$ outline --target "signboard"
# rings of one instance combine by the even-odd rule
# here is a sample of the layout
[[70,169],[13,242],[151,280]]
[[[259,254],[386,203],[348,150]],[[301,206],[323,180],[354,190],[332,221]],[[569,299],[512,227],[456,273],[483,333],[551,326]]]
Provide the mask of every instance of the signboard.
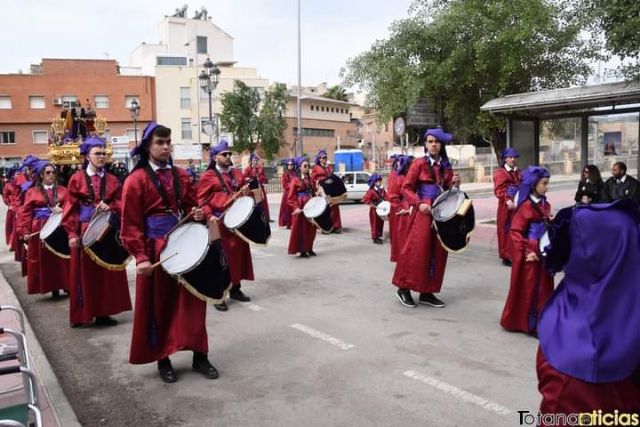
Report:
[[409,126],[436,126],[440,124],[440,117],[434,110],[433,106],[425,99],[421,99],[409,110],[406,125]]
[[197,144],[176,144],[172,146],[173,150],[172,157],[177,160],[186,160],[190,159],[197,160],[202,160],[202,149],[201,145]]
[[130,138],[126,135],[122,136],[117,136],[111,137],[112,159],[123,160],[127,159],[130,151],[132,147],[130,147]]
[[394,130],[396,135],[401,138],[403,135],[405,131],[405,122],[403,118],[399,117],[395,120],[394,125]]

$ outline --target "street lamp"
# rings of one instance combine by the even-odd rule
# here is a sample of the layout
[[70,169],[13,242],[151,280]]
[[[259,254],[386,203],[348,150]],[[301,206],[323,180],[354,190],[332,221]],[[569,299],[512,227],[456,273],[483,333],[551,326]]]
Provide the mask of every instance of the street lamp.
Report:
[[139,117],[140,111],[140,106],[136,99],[133,99],[131,102],[129,107],[130,115],[133,121],[134,125],[134,138],[136,146],[138,145],[137,136],[137,118]]
[[219,82],[219,77],[221,72],[217,65],[212,62],[208,57],[203,65],[204,70],[200,73],[199,77],[200,87],[208,94],[209,108],[209,112],[208,135],[212,137],[213,131],[212,102],[212,94],[215,90]]

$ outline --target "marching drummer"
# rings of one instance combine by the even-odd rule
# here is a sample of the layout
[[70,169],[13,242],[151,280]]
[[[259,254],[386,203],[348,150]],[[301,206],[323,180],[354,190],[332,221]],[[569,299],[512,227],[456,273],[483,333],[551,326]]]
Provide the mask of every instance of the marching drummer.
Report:
[[206,328],[206,302],[197,298],[163,271],[161,267],[153,268],[151,263],[159,261],[159,255],[166,241],[166,234],[177,225],[180,215],[191,212],[195,221],[204,221],[204,209],[196,208],[195,189],[186,171],[171,164],[171,129],[151,121],[144,130],[141,143],[132,151],[132,156],[139,156],[136,166],[125,182],[123,192],[122,243],[136,260],[136,300],[129,362],[133,364],[143,364],[156,362],[161,380],[169,384],[178,380],[169,357],[179,350],[193,350],[193,369],[209,379],[218,378],[219,373],[208,359],[208,340]]
[[514,199],[516,193],[521,179],[520,172],[517,167],[517,160],[519,153],[513,148],[508,147],[502,152],[503,166],[494,172],[494,194],[498,198],[497,221],[497,229],[499,256],[505,266],[512,266],[511,258],[512,244],[509,234],[512,219],[516,206]]
[[61,213],[66,198],[67,192],[63,186],[57,184],[57,172],[55,167],[47,161],[41,160],[34,164],[35,185],[26,192],[24,204],[21,209],[20,221],[17,225],[18,231],[24,241],[28,243],[27,260],[27,293],[32,294],[43,294],[51,292],[53,298],[59,298],[61,288],[68,292],[69,274],[69,258],[55,254],[44,246],[38,233],[52,213]]
[[407,236],[410,223],[411,214],[413,210],[406,199],[402,194],[402,188],[409,168],[414,159],[413,156],[405,155],[399,155],[395,160],[393,164],[393,171],[389,174],[387,195],[391,205],[391,210],[389,216],[389,232],[391,244],[390,259],[393,262],[397,262]]
[[113,270],[99,264],[82,250],[81,239],[89,223],[96,214],[103,212],[111,212],[116,215],[121,215],[121,186],[117,177],[105,171],[106,157],[106,141],[98,137],[90,137],[80,145],[80,154],[85,156],[83,168],[72,175],[67,186],[67,198],[64,205],[62,223],[69,237],[69,245],[71,249],[69,294],[70,298],[70,323],[73,328],[92,322],[95,317],[95,326],[114,326],[118,321],[110,316],[131,310],[131,303],[127,279],[126,270]]
[[[240,195],[250,196],[252,192],[247,185],[243,185],[244,180],[240,170],[232,168],[231,151],[226,140],[222,140],[219,144],[210,149],[210,163],[208,169],[202,176],[198,186],[197,193],[198,203],[204,206],[204,210],[207,220],[211,220],[212,215],[219,219],[232,202],[234,198]],[[249,244],[227,228],[221,222],[220,227],[223,245],[228,261],[233,285],[229,294],[229,298],[243,302],[249,302],[251,298],[242,292],[241,287],[241,280],[254,280],[254,274],[250,248]],[[228,311],[228,306],[224,300],[220,303],[213,305],[220,311]],[[255,209],[262,209],[259,205]]]
[[5,218],[5,240],[11,251],[15,250],[12,243],[12,238],[15,226],[16,214],[12,207],[13,199],[15,196],[16,191],[12,181],[17,169],[18,168],[13,167],[7,172],[6,181],[3,187],[2,194],[3,201],[7,207],[7,212]]
[[290,229],[292,220],[291,215],[291,211],[288,202],[288,191],[290,183],[295,176],[296,168],[294,158],[288,158],[286,161],[285,169],[282,174],[281,179],[282,197],[279,212],[279,227]]
[[[15,223],[17,224],[20,220],[20,212],[24,198],[24,194],[30,187],[33,179],[32,168],[35,163],[41,159],[33,155],[29,155],[25,157],[22,165],[14,176],[12,181],[13,189],[13,193],[11,209],[15,214]],[[12,246],[15,250],[14,257],[15,260],[22,263],[22,274],[24,277],[27,273],[26,268],[26,256],[25,249],[23,245],[22,238],[14,227],[14,231],[12,234]]]
[[[311,171],[311,175],[315,188],[319,188],[319,183],[328,178],[334,171],[332,166],[328,165],[328,158],[326,150],[320,150],[315,157],[315,163]],[[331,204],[331,216],[333,223],[333,233],[340,234],[342,228],[339,204]]]
[[296,169],[298,173],[293,177],[289,185],[288,198],[288,203],[291,210],[291,220],[292,228],[289,240],[288,250],[288,254],[293,255],[299,253],[301,258],[306,258],[317,255],[313,250],[313,245],[317,231],[315,226],[305,218],[303,211],[304,206],[311,198],[315,193],[315,186],[309,170],[310,168],[310,162],[304,156],[295,158]]
[[361,201],[364,203],[370,205],[369,216],[371,231],[371,236],[374,244],[383,244],[382,237],[383,236],[384,220],[378,216],[376,209],[377,205],[386,199],[386,194],[383,185],[383,180],[381,175],[377,173],[373,173],[368,180],[369,189]]
[[411,216],[408,235],[395,269],[392,283],[398,288],[397,296],[401,303],[408,307],[416,307],[410,291],[419,292],[419,303],[441,308],[446,304],[434,295],[441,290],[448,254],[438,239],[432,225],[431,207],[433,202],[442,191],[460,185],[460,176],[453,172],[446,153],[445,145],[452,140],[452,135],[439,128],[426,130],[425,137],[426,156],[414,161],[408,171],[402,191],[410,206],[414,208]]
[[511,279],[509,291],[500,322],[503,328],[507,330],[524,332],[532,335],[536,334],[538,315],[553,292],[553,278],[544,268],[539,247],[539,241],[545,233],[551,214],[551,207],[545,196],[548,189],[550,174],[545,168],[530,165],[523,173],[519,188],[519,200],[511,223],[510,236],[513,242]]
[[268,182],[268,181],[264,171],[264,167],[260,163],[260,158],[257,154],[253,153],[250,156],[250,161],[248,166],[243,170],[243,178],[246,184],[250,180],[255,180],[258,182],[262,196],[262,200],[260,204],[267,219],[271,223],[269,209],[265,186]]

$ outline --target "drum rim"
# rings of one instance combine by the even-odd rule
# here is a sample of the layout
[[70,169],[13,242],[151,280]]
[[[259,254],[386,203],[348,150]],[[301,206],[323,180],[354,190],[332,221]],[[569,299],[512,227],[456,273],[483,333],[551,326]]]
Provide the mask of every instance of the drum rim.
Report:
[[[304,205],[302,210],[305,217],[309,219],[315,219],[322,215],[327,208],[328,204],[325,199],[321,196],[314,196],[309,199]],[[325,206],[323,210],[317,215],[312,217],[308,215],[307,210],[305,209],[314,199],[318,201],[322,201],[323,202]],[[316,203],[318,202],[313,202]]]
[[228,229],[233,230],[237,229],[241,227],[248,221],[252,214],[254,209],[256,208],[256,203],[253,197],[247,196],[241,196],[228,208],[231,209],[239,202],[244,199],[249,199],[252,203],[252,209],[246,217],[236,225],[232,226],[227,224],[227,220],[228,216],[226,212],[224,216],[223,221],[224,226]]
[[[177,272],[170,272],[164,264],[164,263],[161,264],[164,271],[168,274],[174,276],[178,276],[189,272],[196,268],[203,260],[206,256],[208,251],[209,244],[208,239],[209,239],[207,227],[202,224],[194,222],[190,222],[182,225],[177,228],[170,233],[167,237],[167,243],[160,253],[159,256],[159,260],[161,260],[170,254],[166,252],[169,248],[169,244],[170,240],[172,234],[176,233],[178,230],[182,230],[186,228],[202,228],[206,233],[206,242],[205,249],[196,262],[190,267],[184,270]],[[192,247],[189,252],[193,252]]]
[[[62,223],[62,212],[58,212],[56,213],[52,213],[47,220],[43,226],[40,231],[40,239],[43,241],[49,237],[54,233],[56,229],[60,227]],[[53,217],[58,217],[60,218],[59,223],[56,227],[51,230],[50,230],[48,234],[43,233],[43,231],[49,222],[53,222],[52,218],[55,218]]]
[[[381,201],[376,207],[376,213],[380,216],[385,216],[389,215],[391,208],[391,203],[388,201]],[[384,209],[387,211],[385,212],[379,212],[379,209]]]
[[85,236],[87,236],[88,231],[92,228],[99,219],[103,217],[108,217],[107,225],[108,225],[111,217],[111,212],[109,211],[103,211],[98,214],[91,220],[87,226],[87,228],[83,234],[82,238],[82,242],[83,246],[88,247],[94,244],[98,239],[97,237],[93,240],[90,243],[87,238],[87,240],[85,240]]
[[[459,190],[455,190],[451,189],[440,194],[433,202],[434,207],[432,213],[433,219],[439,222],[445,222],[451,219],[456,216],[457,211],[464,202],[465,198],[465,193]],[[439,200],[450,197],[453,193],[457,199],[457,205],[455,209],[452,214],[445,216],[438,215],[438,204]]]

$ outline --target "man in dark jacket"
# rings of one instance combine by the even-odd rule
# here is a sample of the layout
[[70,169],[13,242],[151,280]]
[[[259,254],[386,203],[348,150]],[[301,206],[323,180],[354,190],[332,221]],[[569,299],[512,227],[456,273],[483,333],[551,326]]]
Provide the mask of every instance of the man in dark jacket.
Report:
[[630,199],[640,203],[640,183],[634,178],[626,174],[627,168],[625,163],[621,162],[617,162],[611,167],[612,176],[605,183],[605,188],[608,193],[611,200],[626,199]]

